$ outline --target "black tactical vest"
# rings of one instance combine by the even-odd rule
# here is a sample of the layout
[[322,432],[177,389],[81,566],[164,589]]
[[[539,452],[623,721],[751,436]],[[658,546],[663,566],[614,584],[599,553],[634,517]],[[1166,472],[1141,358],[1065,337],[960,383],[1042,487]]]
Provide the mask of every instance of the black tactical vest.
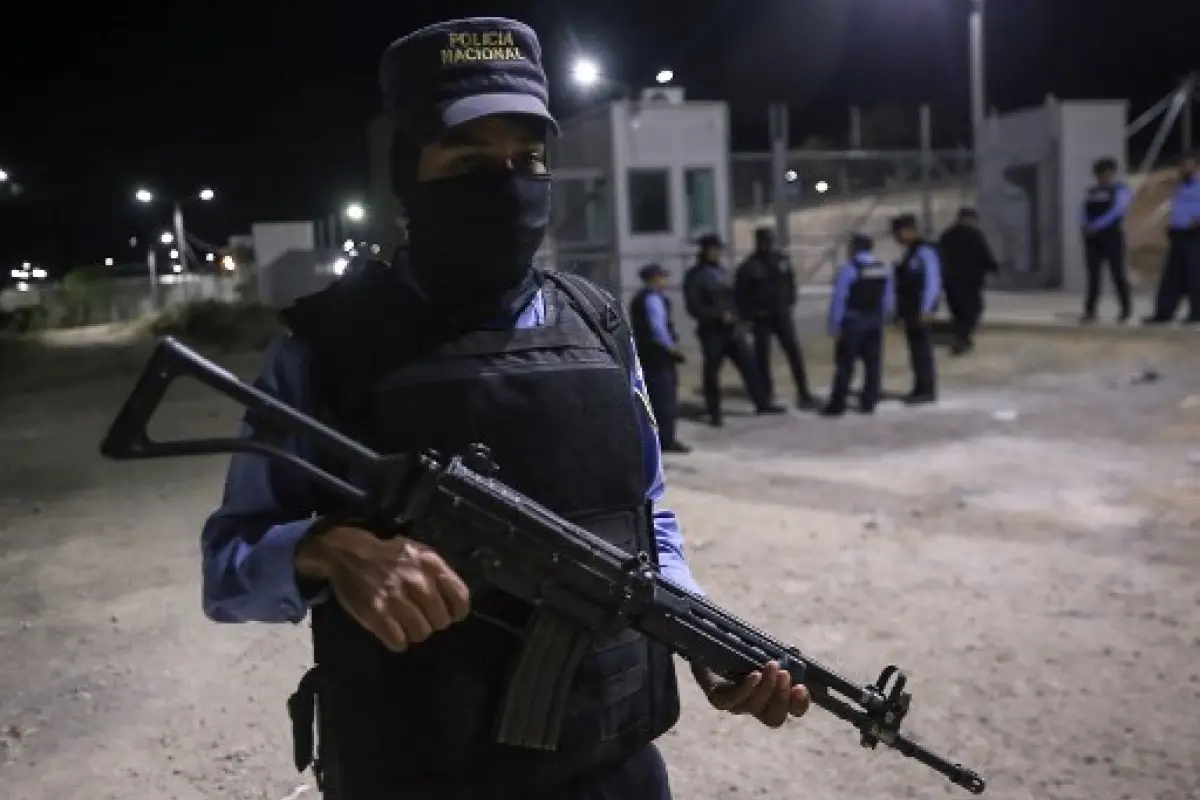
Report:
[[[530,796],[620,760],[668,730],[678,718],[679,704],[670,652],[630,631],[597,643],[576,674],[557,751],[547,752],[495,745],[492,737],[509,667],[521,641],[517,634],[529,616],[529,607],[495,590],[472,596],[472,608],[480,613],[401,654],[390,653],[333,601],[313,609],[313,630],[322,737],[320,757],[328,797],[338,800],[470,800]],[[355,376],[339,372],[339,363],[313,363],[314,373],[341,376],[333,383],[349,389],[327,404],[329,421],[384,454],[431,448],[448,455],[478,441],[489,447],[503,482],[626,551],[656,555],[642,456],[642,442],[629,376],[578,311],[548,279],[543,285],[547,324],[533,329],[469,331],[431,342],[415,360],[393,333],[360,332],[360,346],[374,350],[373,358],[348,353],[344,364],[372,364],[367,382],[355,389]],[[377,299],[395,285],[365,289]]]
[[921,250],[929,245],[923,241],[919,241],[909,246],[895,270],[895,283],[897,314],[904,319],[914,320],[920,316],[923,296],[925,289],[925,265]]
[[[647,297],[657,292],[645,287],[635,295],[630,304],[630,323],[640,362],[645,371],[654,371],[673,368],[674,362],[669,351],[657,340],[651,327],[647,306]],[[662,299],[666,312],[666,325],[671,338],[677,342],[678,337],[673,323],[670,300],[662,295]]]
[[[1120,185],[1115,185],[1096,184],[1089,189],[1086,195],[1084,207],[1086,217],[1092,223],[1115,208]],[[1118,219],[1108,226],[1095,233],[1111,235],[1120,233],[1123,229],[1122,220]]]
[[847,299],[847,309],[862,318],[882,318],[889,273],[887,266],[879,262],[868,263],[854,262],[856,276],[850,288]]

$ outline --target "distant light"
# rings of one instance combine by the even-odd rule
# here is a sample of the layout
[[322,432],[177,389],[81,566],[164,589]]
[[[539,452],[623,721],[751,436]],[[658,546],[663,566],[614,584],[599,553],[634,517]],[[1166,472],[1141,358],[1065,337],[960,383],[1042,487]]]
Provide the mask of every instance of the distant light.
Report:
[[222,267],[228,271],[234,271],[236,268],[236,264],[234,258],[229,255],[225,255],[222,260]]
[[349,252],[354,249],[354,241],[351,239],[347,239],[343,245],[343,249],[345,252]]
[[135,198],[138,202],[145,203],[149,203],[154,200],[154,196],[152,192],[143,188],[137,190],[135,194]]
[[830,189],[829,184],[825,181],[820,181],[815,184],[815,188],[818,193],[825,193]]
[[10,272],[10,276],[15,279],[19,279],[28,278],[29,276],[27,271],[19,269],[12,269]]
[[114,264],[114,259],[112,258],[105,258],[104,262],[105,266],[112,267]]
[[9,179],[9,174],[4,170],[0,168],[0,183],[7,182]]
[[215,261],[215,255],[211,252],[205,254],[205,258],[206,262],[211,262]]
[[376,244],[372,244],[370,247],[370,252],[373,254],[378,254],[380,251],[380,246]]
[[593,86],[600,80],[600,70],[598,64],[590,58],[580,58],[575,61],[572,70],[572,80],[578,85],[585,88]]
[[179,264],[171,264],[173,273],[182,273],[182,266]]
[[656,82],[659,84],[665,84],[670,83],[674,78],[674,74],[672,70],[665,69],[658,72],[656,76]]
[[138,243],[137,236],[131,237],[128,241],[130,249],[136,247]]
[[366,217],[366,210],[362,204],[355,202],[347,205],[344,212],[345,216],[350,220],[354,222],[360,222]]
[[36,268],[31,271],[31,277],[35,279],[45,279],[49,276],[46,270],[42,268]]
[[214,191],[210,188],[203,188],[199,193],[199,199],[203,201],[210,201],[214,199],[215,195]]
[[31,269],[31,263],[29,262],[23,262],[22,267],[22,269],[27,270]]
[[793,170],[789,170],[785,172],[784,178],[788,182],[795,182],[798,178],[798,174]]
[[174,240],[174,235],[169,232],[163,232],[160,237],[160,242],[163,244],[171,244]]
[[22,292],[28,291],[30,287],[27,283],[23,282],[18,282],[16,285],[17,291]]
[[343,257],[335,260],[332,265],[332,270],[334,274],[339,276],[343,275],[349,264],[349,260]]

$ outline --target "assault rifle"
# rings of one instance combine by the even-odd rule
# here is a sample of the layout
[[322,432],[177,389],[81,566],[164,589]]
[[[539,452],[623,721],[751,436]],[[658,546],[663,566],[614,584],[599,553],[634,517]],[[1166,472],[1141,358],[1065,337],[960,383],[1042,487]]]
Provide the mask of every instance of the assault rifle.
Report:
[[[435,549],[473,586],[488,585],[528,602],[534,609],[498,720],[496,738],[501,744],[554,749],[574,671],[595,635],[631,627],[688,660],[735,680],[775,660],[810,691],[813,703],[857,728],[863,747],[874,748],[881,743],[929,767],[976,795],[984,792],[986,782],[972,770],[951,762],[899,731],[910,704],[904,673],[889,665],[872,685],[853,682],[660,575],[646,554],[629,555],[509,488],[495,477],[497,468],[482,444],[448,458],[433,452],[383,456],[252,386],[173,339],[162,340],[100,446],[104,457],[121,460],[250,452],[284,462],[302,471],[316,484],[344,499],[354,517],[397,523],[417,522],[411,534]],[[367,482],[358,486],[259,437],[153,441],[146,430],[173,379],[189,376],[244,406],[258,430],[296,435]]]

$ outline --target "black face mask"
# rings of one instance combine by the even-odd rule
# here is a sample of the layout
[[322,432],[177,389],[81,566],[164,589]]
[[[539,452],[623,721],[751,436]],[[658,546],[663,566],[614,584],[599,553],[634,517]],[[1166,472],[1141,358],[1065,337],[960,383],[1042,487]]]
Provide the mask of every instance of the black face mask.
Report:
[[462,309],[494,302],[521,285],[531,269],[532,258],[542,242],[549,223],[551,184],[549,176],[518,175],[510,170],[485,169],[416,185],[407,203],[410,265],[413,275],[429,299],[440,308]]

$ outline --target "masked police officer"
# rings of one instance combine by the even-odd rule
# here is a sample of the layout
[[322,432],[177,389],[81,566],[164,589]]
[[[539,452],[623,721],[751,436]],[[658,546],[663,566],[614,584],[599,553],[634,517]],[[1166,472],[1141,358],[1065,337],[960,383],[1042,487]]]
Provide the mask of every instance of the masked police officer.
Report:
[[1117,161],[1111,157],[1096,160],[1092,169],[1097,182],[1087,190],[1081,211],[1081,223],[1083,232],[1087,277],[1085,301],[1081,321],[1086,324],[1095,321],[1103,268],[1107,266],[1119,304],[1118,323],[1125,323],[1132,313],[1131,291],[1126,268],[1126,245],[1123,222],[1133,199],[1133,193],[1127,185],[1118,179]]
[[1185,157],[1180,166],[1180,179],[1171,201],[1167,232],[1169,244],[1168,255],[1161,274],[1153,314],[1143,321],[1147,324],[1165,324],[1174,320],[1181,301],[1186,295],[1188,299],[1188,314],[1185,321],[1190,324],[1200,324],[1200,172],[1195,154]]
[[752,324],[755,362],[767,395],[774,398],[774,387],[771,366],[771,339],[777,338],[786,355],[796,389],[797,404],[800,409],[811,409],[815,404],[808,385],[803,356],[797,337],[793,317],[793,310],[797,297],[797,285],[791,262],[787,255],[775,248],[773,231],[766,227],[755,230],[755,251],[737,268],[735,282],[735,299],[740,318]]
[[[290,332],[272,345],[258,386],[387,454],[431,448],[451,454],[478,440],[489,446],[507,483],[619,547],[652,554],[664,575],[693,588],[674,516],[662,506],[663,478],[658,440],[644,405],[644,390],[624,316],[610,297],[579,277],[534,271],[530,265],[547,227],[551,184],[546,158],[547,136],[554,131],[538,40],[529,28],[509,19],[479,18],[432,25],[392,44],[380,67],[384,101],[397,125],[391,180],[408,213],[408,246],[390,265],[374,264],[285,311]],[[296,472],[249,454],[232,458],[223,501],[203,530],[205,611],[214,621],[300,622],[311,609],[316,665],[292,699],[299,766],[308,762],[313,693],[319,714],[318,780],[327,797],[343,800],[669,798],[664,762],[652,742],[675,723],[679,711],[671,655],[628,630],[602,640],[583,658],[568,701],[558,750],[538,751],[494,744],[491,734],[506,675],[529,609],[498,591],[473,596],[437,552],[395,531],[369,530]],[[713,704],[775,725],[804,710],[808,696],[774,667],[739,683],[725,683],[700,666],[692,670]],[[302,444],[276,438],[278,445],[302,451]],[[333,460],[326,468],[354,480]]]
[[876,258],[873,252],[875,242],[868,236],[856,233],[849,244],[849,261],[836,272],[829,313],[828,332],[835,340],[835,372],[829,401],[820,413],[827,418],[844,415],[856,363],[861,361],[864,369],[864,379],[859,401],[859,411],[872,414],[881,395],[883,329],[887,318],[892,312],[894,301],[892,270]]
[[955,355],[963,355],[974,349],[974,334],[984,311],[984,288],[987,275],[998,272],[998,266],[979,224],[976,209],[965,207],[960,209],[956,222],[940,235],[938,249],[944,271],[943,278],[946,299],[954,336],[951,352]]
[[696,321],[702,356],[703,391],[710,423],[717,428],[723,424],[722,400],[720,386],[720,370],[726,357],[734,363],[759,414],[785,413],[785,409],[773,404],[767,394],[752,358],[742,327],[737,316],[734,287],[728,269],[720,262],[725,248],[720,238],[710,234],[699,238],[697,262],[685,275],[684,290],[687,313]]
[[630,307],[630,321],[647,391],[657,425],[662,451],[681,454],[690,452],[690,448],[679,442],[676,436],[676,425],[678,414],[678,365],[686,360],[679,348],[679,341],[673,322],[670,300],[664,293],[668,277],[667,271],[660,264],[648,264],[638,273],[645,286],[633,297]]
[[942,288],[940,261],[936,249],[922,238],[914,214],[906,214],[895,217],[890,223],[894,239],[906,249],[894,272],[897,317],[904,330],[914,378],[912,391],[905,398],[906,403],[913,405],[935,402],[937,395],[936,367],[931,332],[931,322]]

